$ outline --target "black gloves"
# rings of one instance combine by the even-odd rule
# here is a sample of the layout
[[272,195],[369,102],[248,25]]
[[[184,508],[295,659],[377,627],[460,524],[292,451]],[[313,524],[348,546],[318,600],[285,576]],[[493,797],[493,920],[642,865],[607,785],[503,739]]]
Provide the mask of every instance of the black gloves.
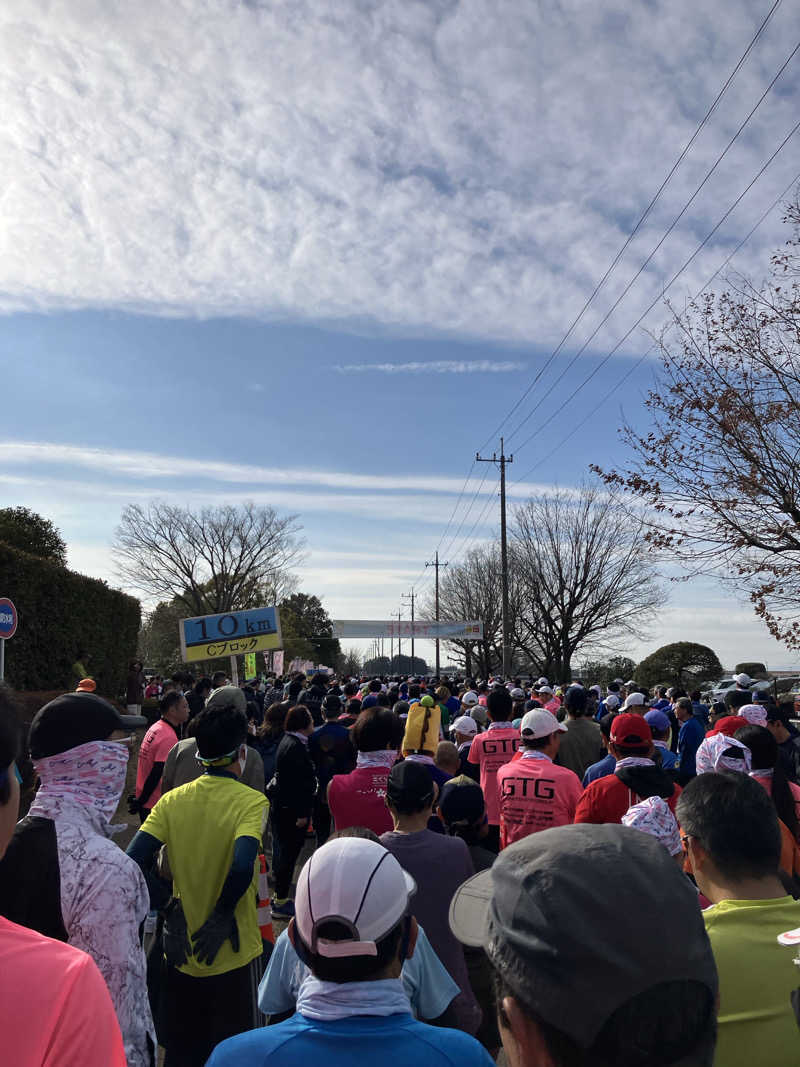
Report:
[[176,967],[185,964],[192,951],[188,936],[186,921],[180,899],[173,898],[165,910],[165,916],[162,935],[165,958],[170,965]]
[[143,811],[141,803],[135,794],[130,794],[127,798],[127,805],[129,814],[134,815],[140,814]]
[[238,928],[233,910],[224,909],[217,905],[201,928],[192,937],[194,959],[199,963],[212,964],[216,956],[226,939],[230,939],[234,952],[239,952],[239,937]]

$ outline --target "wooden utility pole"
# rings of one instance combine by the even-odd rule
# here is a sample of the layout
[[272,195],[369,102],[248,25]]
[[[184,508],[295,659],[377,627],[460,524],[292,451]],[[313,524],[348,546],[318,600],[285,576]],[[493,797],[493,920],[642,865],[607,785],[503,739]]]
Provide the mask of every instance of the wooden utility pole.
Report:
[[506,457],[504,453],[504,440],[501,436],[500,442],[501,446],[499,458],[494,452],[491,458],[483,458],[476,452],[476,462],[488,462],[500,466],[501,534],[501,574],[502,596],[502,670],[503,678],[507,679],[510,673],[509,601],[508,594],[508,574],[506,520],[506,478],[505,469],[507,464],[513,462],[513,455]]
[[415,601],[416,595],[413,589],[409,594],[401,594],[401,599],[410,599],[411,607],[411,665],[410,674],[415,675],[414,663],[415,647],[414,629],[415,611]]
[[[448,566],[447,562],[440,563],[437,550],[435,553],[435,561],[425,563],[426,568],[432,565],[435,569],[435,617],[437,624],[440,619],[439,594],[439,568]],[[436,676],[439,677],[440,673],[440,642],[438,634],[435,640],[436,658]]]

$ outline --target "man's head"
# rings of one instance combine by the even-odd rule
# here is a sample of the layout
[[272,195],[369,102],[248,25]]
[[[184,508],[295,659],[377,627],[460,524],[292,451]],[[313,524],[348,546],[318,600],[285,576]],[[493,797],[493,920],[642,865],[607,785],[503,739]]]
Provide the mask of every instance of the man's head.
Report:
[[235,774],[239,771],[239,760],[246,757],[246,744],[248,725],[245,711],[238,701],[218,699],[214,704],[210,700],[193,720],[194,734],[197,745],[197,758],[204,766],[217,768]]
[[614,718],[611,725],[609,751],[618,760],[633,757],[646,758],[651,756],[653,751],[652,734],[650,727],[641,715],[621,713]]
[[477,735],[477,724],[472,716],[463,715],[456,718],[453,724],[453,730],[456,744],[460,745],[470,741]]
[[444,740],[439,742],[436,752],[435,763],[439,769],[452,776],[458,775],[460,768],[460,757],[456,745],[449,741]]
[[[688,783],[679,797],[676,812],[694,876],[701,891],[714,903],[732,894],[734,899],[752,895],[754,883],[777,880],[782,841],[774,805],[768,793],[757,781],[745,774],[709,772],[698,776]],[[738,886],[748,886],[744,893],[738,893]]]
[[767,721],[766,725],[779,744],[783,743],[791,736],[788,728],[793,712],[793,704],[782,703],[767,707]]
[[188,719],[190,710],[186,698],[181,692],[173,690],[163,696],[159,702],[159,706],[160,716],[175,726],[183,725]]
[[679,722],[683,723],[689,721],[694,715],[692,704],[691,700],[687,697],[681,697],[674,703],[674,713]]
[[225,686],[228,680],[225,671],[216,671],[212,676],[212,688],[215,689]]
[[669,719],[665,713],[658,709],[653,709],[644,714],[644,720],[650,727],[653,739],[664,741],[668,740],[671,730],[671,725]]
[[413,878],[403,870],[394,856],[378,843],[362,838],[341,838],[328,842],[316,851],[305,864],[298,879],[295,901],[295,917],[290,924],[289,935],[301,958],[318,979],[339,983],[380,980],[399,977],[403,961],[412,955],[417,926],[409,913],[410,900],[416,889]]
[[739,709],[752,703],[751,692],[737,688],[729,691],[725,695],[725,701],[728,706],[733,712],[738,713]]
[[491,689],[487,697],[486,709],[488,716],[492,722],[510,722],[512,718],[512,711],[513,703],[509,692],[503,687],[496,687]]
[[527,712],[523,717],[520,726],[520,731],[523,748],[527,750],[537,750],[542,751],[553,759],[559,750],[561,734],[567,732],[567,727],[558,721],[554,715],[544,709],[536,709]]
[[391,768],[387,781],[386,794],[386,803],[392,813],[400,816],[429,815],[432,810],[436,797],[436,787],[425,765],[412,760],[405,760]]
[[643,694],[637,691],[629,693],[622,705],[622,711],[640,715],[644,713],[645,698]]
[[566,691],[564,699],[565,707],[570,718],[574,719],[584,717],[587,707],[588,696],[587,692],[583,687],[575,686],[571,686]]
[[322,704],[322,708],[323,714],[326,720],[336,720],[342,713],[343,708],[341,700],[339,696],[329,692],[324,698]]
[[[717,978],[713,957],[695,891],[661,843],[647,834],[619,825],[572,825],[537,832],[503,850],[491,870],[469,879],[456,893],[449,912],[452,930],[465,944],[484,947],[494,972],[500,1028],[510,1067],[587,1065],[647,1067],[653,1063],[711,1065],[715,1041]],[[652,916],[669,913],[671,935],[652,952]]]

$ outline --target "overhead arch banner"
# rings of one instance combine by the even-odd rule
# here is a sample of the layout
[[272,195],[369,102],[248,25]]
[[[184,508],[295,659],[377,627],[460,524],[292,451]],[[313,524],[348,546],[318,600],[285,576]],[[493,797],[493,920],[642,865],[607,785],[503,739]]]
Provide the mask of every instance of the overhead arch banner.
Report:
[[333,637],[340,638],[402,638],[476,640],[483,640],[483,622],[478,620],[461,621],[401,620],[333,620]]

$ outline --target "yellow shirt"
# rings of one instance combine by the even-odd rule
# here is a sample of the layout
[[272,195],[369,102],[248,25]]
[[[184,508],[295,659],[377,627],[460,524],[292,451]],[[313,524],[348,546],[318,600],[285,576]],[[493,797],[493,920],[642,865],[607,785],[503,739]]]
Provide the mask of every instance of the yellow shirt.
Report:
[[[240,837],[254,837],[260,842],[267,809],[267,801],[263,795],[230,776],[203,774],[198,779],[169,791],[159,799],[140,829],[166,844],[173,878],[173,891],[181,900],[190,937],[201,927],[213,910],[231,866],[235,840]],[[220,974],[243,966],[262,953],[262,943],[257,918],[257,866],[254,866],[253,882],[237,903],[235,912],[240,942],[239,952],[235,953],[229,940],[225,941],[211,965],[197,963],[192,956],[179,970],[193,976],[206,976]]]
[[723,900],[703,913],[719,974],[720,990],[719,1029],[714,1067],[788,1067],[800,1064],[800,1034],[790,1001],[791,992],[800,986],[800,968],[793,961],[799,949],[780,945],[777,940],[778,935],[800,927],[800,903],[787,896],[777,899],[755,900]]

